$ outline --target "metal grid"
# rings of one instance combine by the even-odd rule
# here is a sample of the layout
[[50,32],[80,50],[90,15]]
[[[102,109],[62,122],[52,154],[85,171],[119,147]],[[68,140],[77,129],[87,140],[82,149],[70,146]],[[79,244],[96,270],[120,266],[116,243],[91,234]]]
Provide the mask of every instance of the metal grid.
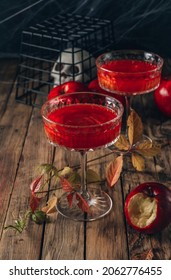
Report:
[[[20,61],[18,69],[18,76],[16,90],[16,100],[19,102],[30,105],[40,107],[46,98],[48,93],[54,86],[54,80],[51,74],[53,68],[56,61],[65,50],[68,49],[74,54],[75,48],[80,48],[81,51],[85,50],[91,55],[87,58],[89,61],[89,74],[90,80],[94,78],[92,74],[94,66],[91,65],[91,57],[95,58],[100,54],[113,48],[114,42],[114,38],[113,25],[111,21],[98,19],[97,18],[83,17],[79,15],[67,14],[63,15],[59,15],[56,17],[44,20],[43,22],[30,27],[22,32],[20,57]],[[73,70],[70,74],[72,76],[72,80],[75,80],[77,75],[74,71],[74,57],[71,63]],[[84,58],[81,54],[80,63],[84,64]],[[83,80],[84,82],[84,66],[82,70]]]

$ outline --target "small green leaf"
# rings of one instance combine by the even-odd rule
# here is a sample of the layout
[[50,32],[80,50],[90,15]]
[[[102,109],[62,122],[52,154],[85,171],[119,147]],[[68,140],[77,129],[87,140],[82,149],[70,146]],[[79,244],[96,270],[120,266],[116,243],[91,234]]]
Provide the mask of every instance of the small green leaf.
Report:
[[45,163],[46,164],[42,164],[38,166],[38,168],[41,172],[42,175],[52,173],[54,175],[58,174],[58,171],[56,167],[51,164]]
[[23,231],[26,227],[27,221],[31,214],[31,211],[27,211],[24,217],[22,218],[18,218],[20,219],[15,220],[14,225],[9,225],[5,227],[4,226],[4,230],[10,229],[10,228],[15,230],[20,233],[24,232]]
[[46,213],[40,210],[36,210],[31,216],[32,219],[35,223],[40,224],[41,224],[46,221],[47,218]]
[[88,169],[87,172],[87,183],[97,182],[101,180],[101,179],[98,173],[91,169]]
[[67,177],[71,174],[73,173],[73,169],[68,166],[67,166],[63,168],[63,171],[62,169],[59,173],[58,171],[59,176],[66,177]]
[[11,225],[4,227],[4,231],[5,230],[11,229],[10,228],[15,230],[16,231],[20,233],[22,233],[23,229],[24,228],[21,228],[16,225]]
[[79,185],[81,182],[81,178],[78,172],[75,171],[71,174],[70,175],[68,178],[68,182],[69,181],[71,185]]

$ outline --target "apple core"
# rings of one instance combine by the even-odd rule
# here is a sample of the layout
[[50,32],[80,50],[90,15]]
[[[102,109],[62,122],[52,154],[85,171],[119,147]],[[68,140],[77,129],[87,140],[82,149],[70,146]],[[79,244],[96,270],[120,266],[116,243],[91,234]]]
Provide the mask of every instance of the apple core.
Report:
[[149,225],[156,219],[157,213],[157,202],[155,198],[153,197],[149,197],[142,193],[138,193],[131,198],[129,202],[128,209],[129,216],[132,223],[134,225],[140,228],[143,228]]

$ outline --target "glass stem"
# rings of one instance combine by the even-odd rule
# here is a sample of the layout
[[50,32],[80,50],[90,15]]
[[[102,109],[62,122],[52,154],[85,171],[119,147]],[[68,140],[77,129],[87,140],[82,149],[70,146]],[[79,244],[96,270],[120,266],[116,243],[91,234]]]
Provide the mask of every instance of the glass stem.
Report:
[[132,96],[126,96],[125,94],[125,104],[126,102],[125,106],[126,104],[125,116],[126,122],[125,120],[125,124],[126,130],[125,128],[126,134],[126,136],[128,136],[128,132],[127,123],[128,118],[131,112],[131,106]]
[[87,153],[85,151],[81,151],[80,153],[81,159],[80,158],[81,168],[81,190],[83,198],[88,200],[90,196],[89,195],[87,188],[87,182],[86,173],[87,157]]
[[132,99],[131,96],[125,96],[126,108],[126,119],[127,121],[129,114],[130,116],[131,108],[131,103]]

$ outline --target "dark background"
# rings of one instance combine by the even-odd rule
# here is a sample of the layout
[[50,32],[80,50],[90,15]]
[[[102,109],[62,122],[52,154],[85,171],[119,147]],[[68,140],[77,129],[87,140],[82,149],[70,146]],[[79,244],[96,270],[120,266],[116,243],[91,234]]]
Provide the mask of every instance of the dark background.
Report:
[[49,17],[52,17],[64,12],[71,12],[80,15],[112,20],[114,25],[116,44],[113,48],[139,48],[155,52],[164,57],[171,58],[171,1],[169,0],[119,0],[0,0],[0,56],[18,56],[19,54],[21,37],[21,32],[27,27],[37,22],[40,22]]

